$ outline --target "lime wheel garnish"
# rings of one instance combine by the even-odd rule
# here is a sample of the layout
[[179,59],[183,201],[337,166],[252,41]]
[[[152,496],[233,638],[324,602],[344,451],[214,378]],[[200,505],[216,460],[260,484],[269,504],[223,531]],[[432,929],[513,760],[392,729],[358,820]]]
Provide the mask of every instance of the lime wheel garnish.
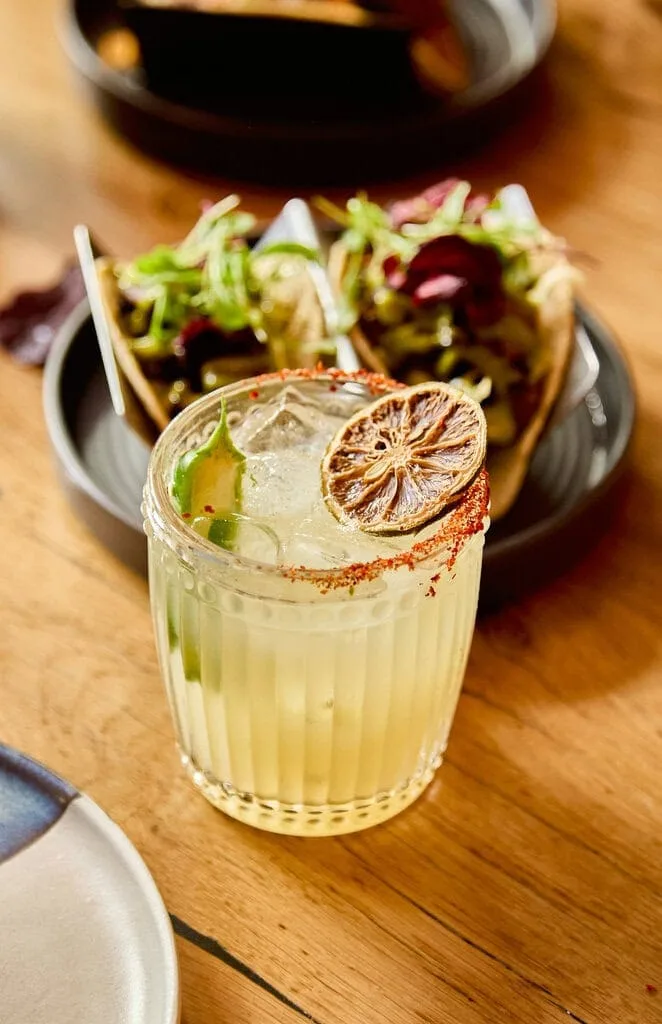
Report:
[[440,382],[430,382],[390,393],[358,412],[343,425],[328,445],[321,466],[323,492],[329,509],[339,521],[353,524],[368,533],[403,533],[411,531],[438,517],[446,508],[456,502],[484,464],[486,448],[486,421],[480,405],[461,390]]

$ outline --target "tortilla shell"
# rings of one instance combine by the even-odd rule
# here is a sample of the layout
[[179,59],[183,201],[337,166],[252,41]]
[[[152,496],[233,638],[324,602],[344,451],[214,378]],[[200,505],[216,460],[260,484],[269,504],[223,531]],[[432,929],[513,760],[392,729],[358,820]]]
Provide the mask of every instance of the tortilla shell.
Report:
[[324,316],[311,275],[304,268],[278,278],[269,277],[283,262],[283,256],[276,254],[264,255],[254,266],[254,271],[261,282],[265,282],[271,302],[284,311],[286,315],[277,325],[284,337],[290,364],[285,368],[314,368],[320,356],[314,349],[316,342],[325,337],[326,329]]
[[[491,501],[490,515],[493,522],[503,517],[513,505],[523,485],[531,459],[562,388],[570,361],[574,340],[573,287],[570,280],[560,278],[552,288],[538,314],[537,331],[550,355],[550,368],[544,379],[540,401],[536,412],[514,444],[506,448],[488,447],[487,464],[490,480]],[[359,327],[354,327],[350,333],[357,355],[370,368],[383,373],[388,372]],[[333,287],[339,295],[347,256],[339,241],[332,246],[328,265]],[[546,259],[546,265],[539,270],[548,269],[549,263]],[[551,259],[565,259],[562,255]]]
[[126,417],[130,425],[150,447],[168,424],[170,418],[149,382],[132,350],[131,341],[121,328],[120,309],[120,296],[113,261],[107,258],[98,258],[95,263],[101,294],[116,361],[119,369],[126,409]]
[[533,454],[564,383],[574,342],[573,288],[569,280],[558,282],[546,300],[538,315],[538,331],[551,355],[550,369],[544,379],[543,388],[538,409],[514,444],[506,448],[493,448],[488,451],[487,465],[490,477],[491,499],[490,516],[495,520],[503,517],[513,505],[522,487]]

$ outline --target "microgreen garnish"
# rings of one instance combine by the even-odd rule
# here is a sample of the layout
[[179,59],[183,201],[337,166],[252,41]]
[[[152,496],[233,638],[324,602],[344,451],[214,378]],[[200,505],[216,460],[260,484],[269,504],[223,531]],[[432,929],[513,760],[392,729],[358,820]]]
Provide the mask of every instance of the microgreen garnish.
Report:
[[489,404],[489,437],[497,443],[510,444],[518,428],[511,407],[511,389],[537,381],[542,363],[539,338],[535,330],[536,312],[560,277],[574,272],[562,257],[563,244],[542,227],[531,210],[515,210],[506,190],[490,195],[475,193],[468,182],[449,178],[418,195],[383,208],[370,201],[365,193],[352,197],[342,209],[322,197],[314,204],[343,229],[340,241],[345,256],[339,292],[344,331],[357,326],[377,350],[380,362],[389,373],[411,385],[430,378],[451,381],[478,400]]
[[163,351],[191,319],[203,316],[214,327],[230,334],[249,327],[264,341],[265,315],[263,297],[270,281],[278,279],[282,268],[274,256],[319,260],[319,255],[315,250],[295,242],[279,242],[264,246],[257,251],[250,246],[247,237],[257,223],[252,215],[237,209],[239,198],[230,196],[206,210],[183,242],[175,246],[159,245],[122,267],[119,278],[120,290],[132,298],[134,307],[133,316],[156,353]]

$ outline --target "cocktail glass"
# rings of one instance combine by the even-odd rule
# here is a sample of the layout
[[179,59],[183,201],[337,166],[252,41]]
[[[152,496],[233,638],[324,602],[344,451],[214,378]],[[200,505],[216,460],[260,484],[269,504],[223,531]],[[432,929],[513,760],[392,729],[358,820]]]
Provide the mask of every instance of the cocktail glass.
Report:
[[[157,649],[183,764],[196,787],[216,806],[234,818],[273,832],[307,836],[349,833],[386,820],[413,802],[425,789],[442,761],[462,684],[475,622],[488,502],[487,480],[483,470],[446,515],[412,535],[376,537],[339,525],[323,503],[319,464],[328,440],[350,415],[396,385],[362,373],[288,371],[282,374],[240,382],[206,396],[178,415],[158,439],[151,457],[143,508],[149,551],[150,592]],[[169,489],[178,457],[205,441],[216,424],[224,397],[234,441],[246,454],[242,511],[234,517],[232,551],[215,545],[196,533],[174,509]]]

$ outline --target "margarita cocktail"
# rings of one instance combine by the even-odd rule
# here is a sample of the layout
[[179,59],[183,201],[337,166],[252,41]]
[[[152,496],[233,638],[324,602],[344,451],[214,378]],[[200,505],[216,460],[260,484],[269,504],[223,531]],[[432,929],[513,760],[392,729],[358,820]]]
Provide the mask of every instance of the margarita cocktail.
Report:
[[[194,783],[212,803],[233,817],[267,830],[298,835],[327,835],[353,831],[387,819],[412,802],[429,783],[444,754],[461,686],[474,627],[487,511],[487,482],[481,470],[443,515],[411,532],[377,535],[335,518],[323,493],[319,470],[326,446],[344,422],[394,386],[378,377],[301,371],[240,383],[210,394],[180,414],[160,436],[151,459],[143,509],[149,542],[150,590],[157,647],[182,759]],[[234,446],[242,454],[240,503],[220,521],[209,504],[200,517],[182,511],[173,503],[172,482],[183,454],[200,447],[217,427],[221,408]]]

